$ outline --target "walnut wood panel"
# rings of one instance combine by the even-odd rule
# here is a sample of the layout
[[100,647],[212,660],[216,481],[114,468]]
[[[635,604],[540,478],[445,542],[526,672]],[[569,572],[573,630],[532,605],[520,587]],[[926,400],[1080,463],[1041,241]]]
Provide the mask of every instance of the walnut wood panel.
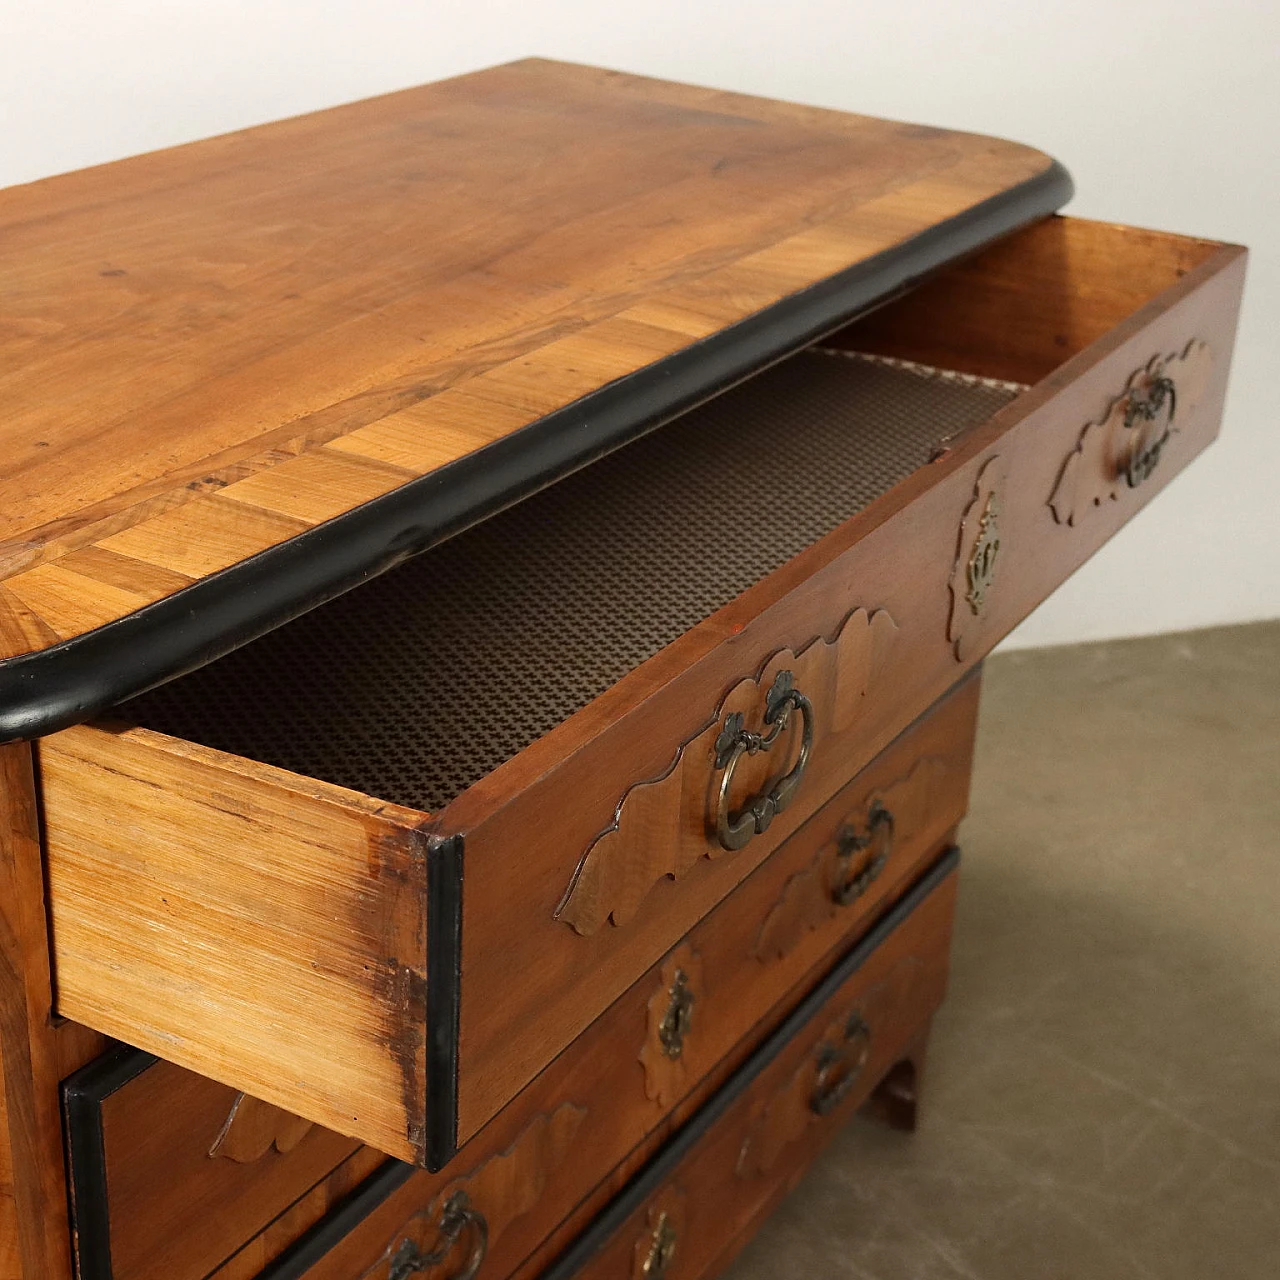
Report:
[[484,1274],[506,1274],[503,1260],[512,1253],[506,1239],[519,1228],[521,1239],[536,1238],[557,1220],[555,1202],[547,1203],[547,1185],[561,1175],[566,1164],[578,1160],[579,1137],[588,1116],[585,1110],[566,1100],[551,1111],[533,1115],[508,1146],[481,1159],[462,1155],[454,1172],[432,1176],[419,1173],[391,1195],[305,1274],[309,1280],[332,1277],[344,1280],[392,1280],[410,1273],[405,1253],[440,1254],[433,1266],[418,1266],[423,1273],[439,1266],[441,1275],[460,1272],[478,1242],[475,1226],[465,1226],[451,1246],[440,1226],[448,1204],[460,1195],[469,1211],[483,1217]]
[[[726,852],[716,838],[717,738],[730,716],[742,716],[747,729],[764,734],[764,697],[781,671],[791,673],[795,687],[812,702],[814,751],[829,749],[828,739],[854,727],[870,684],[879,676],[898,629],[887,612],[857,609],[841,622],[832,638],[817,637],[799,652],[786,651],[772,656],[757,676],[739,682],[712,713],[699,736],[679,746],[674,759],[660,777],[635,784],[620,798],[612,825],[592,843],[579,864],[557,914],[579,934],[592,934],[607,921],[618,927],[631,921],[654,884],[664,877],[678,881],[702,859],[720,857]],[[731,810],[736,813],[790,767],[800,733],[801,717],[794,715],[786,733],[772,749],[744,757],[735,774]],[[792,820],[813,809],[812,791],[798,802]],[[755,852],[764,853],[778,838],[760,838]]]
[[426,879],[430,845],[419,815],[332,787],[148,734],[81,727],[39,743],[44,788],[50,895],[60,1012],[167,1059],[405,1159],[422,1159],[425,1086]]
[[[687,1280],[710,1275],[727,1260],[731,1243],[741,1244],[793,1184],[816,1153],[899,1062],[922,1054],[925,1033],[945,987],[955,880],[950,876],[832,997],[679,1162],[675,1168],[585,1264],[575,1269],[552,1267],[547,1273],[558,1280],[632,1276],[636,1258],[649,1256],[664,1208],[676,1238],[667,1241],[667,1280]],[[852,1046],[846,1032],[855,1022],[870,1034]],[[518,1273],[521,1277],[537,1274],[528,1263]],[[682,1222],[669,1209],[680,1205]]]
[[24,1280],[71,1280],[70,1240],[58,1091],[58,1045],[52,1022],[53,1007],[38,808],[31,749],[24,745],[0,746],[0,1116],[5,1128],[0,1157],[0,1226],[5,1227],[5,1243],[0,1246],[0,1263]]
[[[983,426],[956,440],[947,452],[627,676],[588,706],[462,794],[439,815],[440,831],[466,833],[468,887],[464,906],[460,1129],[464,1139],[756,864],[762,847],[755,841],[735,855],[697,861],[678,881],[659,880],[628,925],[579,936],[555,917],[565,885],[565,863],[612,822],[619,797],[638,779],[661,777],[680,746],[703,731],[708,707],[780,649],[802,650],[817,635],[830,636],[853,608],[887,612],[899,629],[879,677],[868,690],[856,728],[814,753],[800,793],[826,797],[1010,630],[1210,442],[1218,428],[1243,275],[1244,251],[1139,234],[1126,299],[1150,287],[1144,305],[1052,371]],[[1101,416],[1152,356],[1184,351],[1193,340],[1213,350],[1212,371],[1199,402],[1188,407],[1156,473],[1077,528],[1057,524],[1048,502],[1085,425]],[[980,473],[996,455],[1007,480],[999,497],[1000,551],[994,586],[986,592],[980,629],[957,658],[950,638],[951,578]],[[1082,292],[1114,290],[1092,272],[1118,270],[1132,232],[1111,226],[1090,235],[1110,239],[1110,251],[1066,264],[1082,273],[1069,283]],[[981,335],[957,300],[950,319],[954,329]],[[1034,292],[1043,272],[1028,270],[1023,288]],[[1025,252],[1033,256],[1054,242],[1036,240]],[[1066,282],[1048,300],[1074,296]],[[1202,259],[1178,278],[1188,255]],[[1022,309],[1053,323],[1037,306]],[[786,833],[790,810],[775,821]],[[843,339],[856,346],[856,326]]]
[[106,1193],[110,1208],[110,1272],[114,1280],[172,1280],[203,1277],[328,1176],[353,1153],[359,1144],[167,1062],[158,1060],[103,1100],[100,1107]]
[[1142,483],[1147,469],[1158,466],[1163,453],[1181,427],[1181,421],[1202,399],[1212,370],[1213,353],[1207,344],[1194,339],[1182,352],[1154,356],[1145,367],[1134,371],[1125,387],[1102,418],[1085,426],[1073,451],[1068,455],[1049,502],[1056,521],[1074,526],[1106,502],[1121,501],[1125,487]]
[[242,1244],[238,1251],[207,1276],[207,1280],[257,1280],[262,1270],[303,1234],[325,1218],[371,1175],[386,1163],[385,1155],[367,1147],[361,1147],[323,1180],[277,1217],[266,1229]]
[[18,1232],[12,1160],[9,1143],[8,1122],[2,1075],[0,1075],[0,1280],[22,1280],[21,1264],[18,1252]]
[[975,678],[921,725],[908,732],[837,796],[794,839],[816,849],[811,859],[787,877],[776,899],[762,917],[750,952],[760,963],[769,964],[785,960],[813,933],[848,927],[850,922],[873,915],[918,864],[922,848],[933,844],[965,811],[972,756],[973,732],[978,703],[978,683]]
[[[1019,145],[532,60],[0,192],[1,390],[7,409],[0,431],[0,573],[14,577],[0,657],[38,649],[135,611],[217,567],[219,558],[189,554],[205,537],[211,494],[232,528],[222,560],[230,564],[464,455],[560,407],[1048,170],[1048,157]],[[88,547],[115,551],[123,560],[77,555]]]

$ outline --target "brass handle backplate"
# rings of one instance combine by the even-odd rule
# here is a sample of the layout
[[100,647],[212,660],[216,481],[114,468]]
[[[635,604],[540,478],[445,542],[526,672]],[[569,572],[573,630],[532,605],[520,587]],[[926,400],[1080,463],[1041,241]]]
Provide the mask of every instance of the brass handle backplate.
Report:
[[1157,368],[1156,372],[1141,385],[1130,392],[1125,403],[1123,425],[1127,431],[1135,431],[1125,455],[1122,470],[1128,488],[1138,488],[1155,470],[1170,436],[1177,400],[1175,384],[1172,379]]
[[403,1239],[391,1255],[385,1280],[404,1280],[421,1275],[444,1262],[450,1255],[466,1230],[472,1232],[472,1249],[463,1268],[452,1275],[448,1280],[474,1280],[485,1258],[488,1245],[488,1224],[483,1214],[472,1206],[466,1192],[461,1190],[452,1194],[445,1203],[436,1226],[439,1240],[433,1249],[425,1250],[410,1238]]
[[[731,851],[741,849],[754,836],[767,830],[775,816],[785,810],[795,795],[811,754],[813,742],[813,710],[808,698],[795,687],[792,671],[780,671],[768,693],[763,720],[767,730],[762,734],[745,729],[743,713],[735,712],[727,716],[715,744],[716,768],[723,771],[718,791],[716,833],[722,848]],[[743,756],[769,750],[783,733],[794,711],[801,713],[803,727],[801,744],[796,763],[762,795],[755,798],[735,816],[729,815],[730,796],[735,769]]]
[[[863,896],[881,874],[891,855],[894,833],[894,818],[891,811],[877,801],[872,804],[868,815],[866,834],[862,834],[853,826],[845,826],[837,836],[837,880],[832,892],[833,901],[840,906],[847,906]],[[869,855],[856,870],[852,870],[856,858],[869,851]]]
[[816,1076],[809,1103],[811,1110],[821,1117],[829,1114],[848,1096],[861,1074],[870,1054],[871,1040],[871,1028],[859,1012],[853,1012],[847,1021],[839,1045],[825,1041],[819,1046],[816,1056]]

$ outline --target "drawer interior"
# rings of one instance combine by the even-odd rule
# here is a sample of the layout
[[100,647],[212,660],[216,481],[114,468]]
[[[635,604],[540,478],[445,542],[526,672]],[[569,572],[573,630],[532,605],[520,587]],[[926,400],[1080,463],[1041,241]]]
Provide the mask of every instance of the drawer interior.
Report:
[[422,810],[435,810],[595,697],[633,668],[926,463],[948,439],[987,419],[1019,391],[1017,385],[832,350],[804,350],[610,456],[212,665],[127,704],[121,714],[137,724]]
[[129,722],[420,810],[438,809],[667,645],[919,468],[950,439],[977,425],[1203,262],[1219,246],[1183,237],[1056,216],[952,267],[814,348],[802,351],[576,474],[200,671],[144,695],[120,709]]

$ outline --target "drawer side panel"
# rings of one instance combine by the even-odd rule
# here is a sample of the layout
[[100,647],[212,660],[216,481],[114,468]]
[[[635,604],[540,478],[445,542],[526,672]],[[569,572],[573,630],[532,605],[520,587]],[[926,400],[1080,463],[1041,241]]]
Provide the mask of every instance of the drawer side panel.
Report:
[[427,881],[433,842],[422,829],[423,816],[148,733],[80,727],[40,742],[58,1010],[68,1017],[332,1129],[374,1143],[391,1154],[418,1161],[425,1148]]

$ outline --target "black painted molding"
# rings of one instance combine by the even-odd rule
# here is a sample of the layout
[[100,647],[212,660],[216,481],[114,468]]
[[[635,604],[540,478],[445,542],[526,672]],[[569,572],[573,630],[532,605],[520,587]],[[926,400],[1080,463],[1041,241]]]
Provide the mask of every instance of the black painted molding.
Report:
[[425,1166],[434,1173],[444,1166],[457,1150],[458,1082],[458,1055],[461,991],[461,945],[464,841],[461,834],[433,842],[428,854],[427,883],[426,1099]]
[[69,1076],[61,1087],[64,1122],[70,1168],[69,1191],[77,1280],[113,1280],[106,1162],[102,1122],[102,1102],[156,1063],[156,1056],[128,1046],[118,1046]]

